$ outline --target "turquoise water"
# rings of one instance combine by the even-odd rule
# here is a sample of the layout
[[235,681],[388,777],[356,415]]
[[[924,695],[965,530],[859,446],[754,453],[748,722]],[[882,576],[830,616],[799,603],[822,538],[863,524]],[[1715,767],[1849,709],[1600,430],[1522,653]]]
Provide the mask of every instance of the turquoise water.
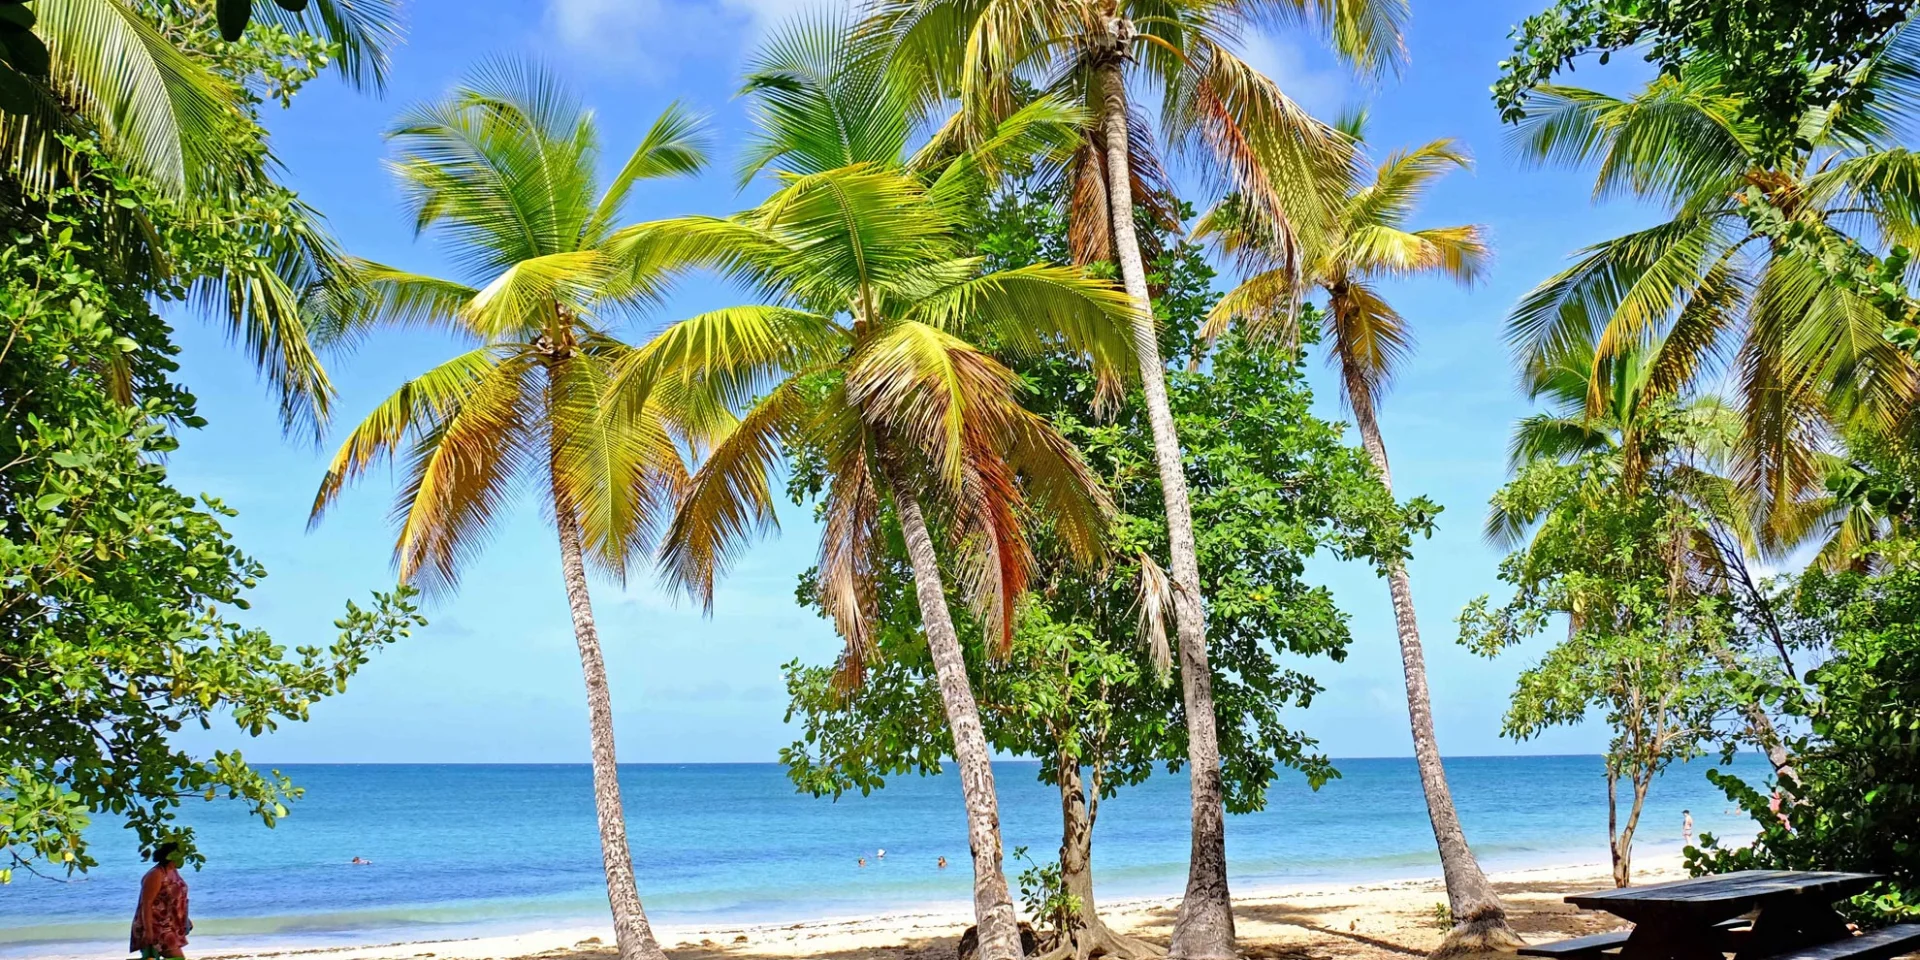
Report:
[[[584,766],[320,765],[282,768],[308,792],[276,829],[265,830],[234,805],[187,806],[209,864],[190,874],[197,954],[239,942],[368,943],[464,934],[479,926],[506,932],[603,921],[607,915],[588,769]],[[778,765],[624,765],[622,779],[634,858],[647,911],[657,924],[798,920],[967,901],[967,848],[958,785],[953,777],[899,779],[872,795],[833,802],[796,795]],[[1342,778],[1313,793],[1296,775],[1276,784],[1264,812],[1228,818],[1231,879],[1240,892],[1294,883],[1438,875],[1430,830],[1412,759],[1339,760]],[[1452,758],[1447,768],[1468,837],[1489,869],[1605,860],[1605,785],[1598,757]],[[117,829],[95,831],[97,869],[75,883],[22,876],[0,890],[0,957],[120,950],[142,870],[130,837]],[[1094,867],[1101,897],[1177,894],[1183,885],[1187,852],[1187,779],[1159,776],[1102,804],[1095,834]],[[1698,830],[1745,835],[1752,830],[1704,778],[1707,763],[1675,768],[1653,786],[1637,847],[1643,854],[1678,848],[1682,808],[1692,809]],[[1042,859],[1058,847],[1058,793],[1036,780],[1037,764],[996,763],[1006,843],[1029,846]],[[1756,783],[1766,772],[1760,757],[1741,757],[1733,768]]]

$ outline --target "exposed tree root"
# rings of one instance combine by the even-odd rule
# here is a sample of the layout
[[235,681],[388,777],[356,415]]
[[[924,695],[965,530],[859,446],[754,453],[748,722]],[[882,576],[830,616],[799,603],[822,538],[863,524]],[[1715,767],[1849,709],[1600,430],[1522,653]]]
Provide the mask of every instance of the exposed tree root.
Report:
[[1096,957],[1107,957],[1113,960],[1151,960],[1165,956],[1165,950],[1149,942],[1114,932],[1095,916],[1090,923],[1084,923],[1062,940],[1058,940],[1030,960],[1089,960]]
[[1470,919],[1453,927],[1441,944],[1429,956],[1429,960],[1457,960],[1468,957],[1484,957],[1498,955],[1511,955],[1526,943],[1508,926],[1503,913]]

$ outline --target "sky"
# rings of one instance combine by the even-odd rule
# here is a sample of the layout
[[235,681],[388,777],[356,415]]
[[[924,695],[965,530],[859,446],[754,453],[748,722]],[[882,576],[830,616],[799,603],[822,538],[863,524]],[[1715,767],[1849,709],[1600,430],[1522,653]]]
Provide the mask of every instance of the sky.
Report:
[[[1479,534],[1488,498],[1505,478],[1509,427],[1528,410],[1503,339],[1503,319],[1520,294],[1564,265],[1572,250],[1649,222],[1650,211],[1590,202],[1590,180],[1576,172],[1537,169],[1514,158],[1487,92],[1514,25],[1543,0],[1413,1],[1407,70],[1378,82],[1351,76],[1309,32],[1278,30],[1245,38],[1244,55],[1320,117],[1365,105],[1379,151],[1453,136],[1477,158],[1476,169],[1440,181],[1415,224],[1483,223],[1495,249],[1489,276],[1470,290],[1435,281],[1393,282],[1386,291],[1417,333],[1418,345],[1380,410],[1398,496],[1426,495],[1445,507],[1436,536],[1418,544],[1410,570],[1425,646],[1440,746],[1447,755],[1598,752],[1606,739],[1597,722],[1518,743],[1500,737],[1500,718],[1515,675],[1540,654],[1546,640],[1485,662],[1456,645],[1455,616],[1476,595],[1504,596],[1495,574],[1500,555]],[[352,253],[418,271],[452,273],[433,237],[416,238],[389,171],[383,130],[401,109],[444,92],[480,59],[500,55],[536,58],[560,73],[597,114],[610,173],[671,101],[710,115],[716,134],[714,168],[697,179],[643,184],[626,210],[629,221],[692,213],[729,214],[759,195],[737,190],[731,170],[748,125],[736,89],[740,66],[766,32],[812,8],[799,0],[402,0],[408,28],[384,93],[356,91],[327,77],[266,118],[287,178]],[[429,626],[374,657],[342,694],[259,742],[218,732],[189,740],[190,746],[240,746],[260,762],[586,762],[586,707],[553,534],[533,498],[517,503],[453,595],[428,605]],[[453,355],[456,345],[427,333],[383,333],[327,364],[340,393],[335,424],[321,446],[282,435],[271,398],[241,353],[212,327],[170,305],[183,349],[182,375],[211,425],[186,437],[169,468],[181,489],[212,492],[240,511],[229,530],[269,571],[245,616],[286,645],[330,643],[343,602],[392,585],[393,475],[372,470],[312,531],[306,514],[332,448],[355,422],[406,379]],[[639,574],[627,583],[594,582],[593,599],[609,671],[621,760],[628,762],[770,761],[798,735],[783,723],[782,663],[828,661],[840,647],[828,624],[793,602],[796,576],[810,565],[817,541],[808,515],[790,510],[779,534],[752,549],[719,587],[711,616]],[[1411,755],[1401,670],[1386,584],[1367,567],[1322,558],[1309,567],[1350,615],[1354,642],[1346,663],[1306,662],[1327,691],[1291,719],[1333,757]],[[673,319],[727,303],[736,292],[695,282],[624,334],[637,340]],[[1319,415],[1343,419],[1332,376],[1316,361],[1312,373]],[[1626,73],[1576,78],[1617,87]]]

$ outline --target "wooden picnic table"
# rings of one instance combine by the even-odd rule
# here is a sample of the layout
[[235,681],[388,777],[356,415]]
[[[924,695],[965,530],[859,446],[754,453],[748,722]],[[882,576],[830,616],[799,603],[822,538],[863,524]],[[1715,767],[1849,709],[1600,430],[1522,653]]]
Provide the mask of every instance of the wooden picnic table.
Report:
[[[1597,955],[1617,945],[1619,960],[1722,960],[1724,953],[1733,953],[1736,960],[1758,960],[1850,938],[1848,923],[1832,904],[1869,889],[1881,876],[1857,873],[1753,870],[1645,886],[1566,896],[1566,901],[1579,907],[1612,913],[1635,924],[1623,941],[1617,934],[1585,938],[1521,952],[1567,958]],[[1729,922],[1752,914],[1752,928],[1741,929]]]

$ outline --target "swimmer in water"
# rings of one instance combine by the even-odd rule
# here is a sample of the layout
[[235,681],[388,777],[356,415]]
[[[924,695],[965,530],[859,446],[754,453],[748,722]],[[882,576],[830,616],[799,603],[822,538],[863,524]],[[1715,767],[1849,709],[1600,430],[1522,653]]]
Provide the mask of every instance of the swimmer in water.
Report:
[[883,847],[877,850],[876,859],[884,859],[886,852]]
[[939,856],[937,862],[938,869],[945,869],[948,865],[945,856]]
[[861,857],[857,859],[857,863],[859,867],[863,868],[867,865],[865,857]]
[[354,856],[350,862],[354,865],[371,865],[372,861],[363,858],[359,856]]

